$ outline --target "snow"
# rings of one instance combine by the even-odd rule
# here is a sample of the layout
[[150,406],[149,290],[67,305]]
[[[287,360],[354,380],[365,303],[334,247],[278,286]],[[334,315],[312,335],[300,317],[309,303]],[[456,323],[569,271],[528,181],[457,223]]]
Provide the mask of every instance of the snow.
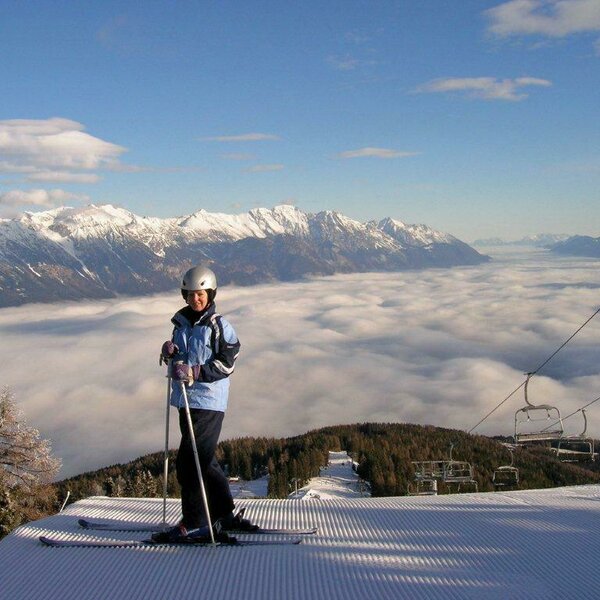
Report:
[[230,487],[232,495],[235,499],[252,498],[266,498],[268,494],[268,477],[262,477],[255,480],[249,481],[238,479],[234,479],[230,480]]
[[[395,235],[414,245],[426,245],[434,243],[449,243],[456,240],[451,236],[436,231],[424,225],[406,225],[400,221],[388,218],[378,224],[358,222],[334,211],[324,211],[316,214],[306,213],[291,205],[278,205],[271,209],[259,208],[240,214],[212,213],[202,209],[190,215],[174,218],[143,217],[110,204],[100,205],[93,204],[83,207],[65,207],[39,212],[27,212],[17,220],[7,221],[4,228],[11,222],[39,232],[61,245],[64,239],[78,240],[104,236],[108,231],[117,232],[124,229],[148,245],[168,244],[177,229],[191,239],[203,239],[208,241],[239,240],[251,237],[262,238],[272,235],[285,234],[302,237],[310,236],[311,224],[318,224],[325,229],[348,235],[368,235],[372,238],[377,232],[381,238],[379,244],[389,245],[388,234]],[[386,223],[387,233],[376,230],[382,228]]]
[[379,222],[378,227],[396,239],[403,241],[411,245],[426,246],[435,243],[446,243],[450,244],[458,241],[453,236],[433,229],[423,224],[416,224],[410,225],[398,220],[390,218],[386,218]]
[[[600,579],[595,548],[600,540],[600,485],[594,485],[538,490],[417,497],[372,498],[356,496],[338,484],[352,480],[347,459],[334,455],[328,467],[308,485],[323,494],[320,499],[300,500],[240,499],[235,502],[252,520],[266,527],[319,527],[316,535],[304,537],[300,546],[231,548],[166,547],[146,548],[46,548],[39,543],[38,535],[52,535],[68,541],[96,537],[111,539],[143,539],[144,533],[85,531],[76,525],[79,518],[161,523],[162,500],[95,497],[72,504],[63,513],[23,526],[0,542],[0,578],[4,600],[98,600],[108,598],[142,598],[146,600],[178,598],[310,600],[441,599],[533,599],[596,598],[600,596]],[[174,523],[179,517],[179,500],[168,499],[168,519]]]
[[42,277],[41,274],[36,271],[35,270],[29,263],[26,263],[27,267],[29,268],[32,273],[38,277]]
[[306,500],[311,499],[330,500],[336,498],[358,498],[370,495],[366,485],[354,470],[352,458],[345,452],[330,452],[327,466],[322,468],[319,477],[313,478],[304,486],[290,494],[289,498]]

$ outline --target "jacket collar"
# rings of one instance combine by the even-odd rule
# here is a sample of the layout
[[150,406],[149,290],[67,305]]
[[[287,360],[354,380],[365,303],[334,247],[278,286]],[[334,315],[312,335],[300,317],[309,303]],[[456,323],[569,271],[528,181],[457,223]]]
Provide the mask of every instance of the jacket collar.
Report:
[[215,312],[217,309],[213,301],[203,312],[199,313],[192,310],[190,306],[185,306],[176,313],[171,320],[174,325],[181,325],[192,326],[200,324],[210,318]]

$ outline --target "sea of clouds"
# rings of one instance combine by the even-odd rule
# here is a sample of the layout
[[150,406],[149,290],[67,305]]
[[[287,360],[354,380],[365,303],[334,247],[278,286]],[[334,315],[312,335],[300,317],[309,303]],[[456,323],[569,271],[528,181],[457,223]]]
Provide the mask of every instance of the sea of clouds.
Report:
[[[600,261],[556,257],[543,250],[513,250],[494,253],[492,262],[474,267],[403,272],[341,275],[293,283],[220,288],[217,298],[218,310],[232,322],[243,345],[234,375],[222,439],[245,436],[290,436],[323,426],[361,422],[409,422],[469,430],[524,381],[524,372],[535,370],[599,308]],[[63,460],[62,478],[162,449],[164,445],[167,384],[164,367],[158,366],[159,347],[171,334],[170,316],[183,305],[178,290],[165,294],[112,300],[30,305],[0,310],[0,387],[10,386],[28,424],[39,429],[43,437],[51,440],[54,454]],[[600,315],[594,319],[531,380],[530,401],[557,405],[565,416],[600,396]],[[485,435],[514,433],[514,412],[525,404],[521,389],[473,431]],[[589,433],[600,437],[600,401],[589,408]],[[581,412],[564,422],[567,433],[581,433]],[[176,417],[171,410],[171,447],[177,447]]]

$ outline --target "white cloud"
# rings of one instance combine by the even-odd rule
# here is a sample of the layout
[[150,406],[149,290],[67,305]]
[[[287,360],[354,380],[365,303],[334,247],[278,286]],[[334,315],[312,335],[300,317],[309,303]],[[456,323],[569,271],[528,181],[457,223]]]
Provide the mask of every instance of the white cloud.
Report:
[[[600,284],[596,262],[577,259],[543,258],[537,253],[527,260],[504,258],[485,265],[461,269],[345,275],[302,282],[245,287],[223,287],[218,294],[218,309],[234,324],[243,346],[232,382],[230,404],[224,424],[223,438],[249,435],[288,436],[326,425],[371,421],[410,422],[468,430],[524,380],[523,372],[535,369],[595,311]],[[1,382],[12,387],[29,423],[53,440],[54,452],[64,460],[64,475],[119,462],[162,448],[164,441],[165,378],[156,358],[159,347],[171,332],[170,316],[181,306],[178,291],[154,296],[0,309],[0,335],[11,342],[0,346]],[[600,387],[600,315],[578,334],[530,383],[531,402],[557,404],[565,415],[596,398]],[[525,403],[517,394],[475,432],[512,434],[515,411]],[[600,436],[600,402],[588,409],[589,433]],[[565,422],[568,433],[579,433],[582,424],[575,417]],[[172,444],[177,447],[176,419],[172,413]]]
[[280,171],[284,169],[284,164],[263,164],[261,165],[255,165],[246,169],[245,168],[245,172],[253,173],[257,173],[270,172]]
[[33,182],[45,182],[68,183],[95,183],[101,179],[97,174],[91,173],[73,173],[57,171],[41,171],[27,176],[27,180]]
[[497,79],[490,77],[479,77],[475,78],[441,78],[426,83],[418,87],[414,92],[421,93],[445,93],[464,92],[470,97],[487,100],[519,101],[529,97],[526,93],[519,93],[520,88],[532,86],[545,87],[551,86],[552,82],[541,78],[523,77],[512,79]]
[[57,189],[52,190],[36,189],[29,190],[11,190],[0,195],[0,214],[4,217],[14,217],[18,215],[22,207],[27,206],[47,209],[56,207],[68,202],[87,202],[89,198],[84,196]]
[[596,0],[510,0],[484,12],[490,21],[489,30],[498,36],[505,37],[516,35],[542,35],[552,37],[563,37],[573,34],[600,30],[600,2]]
[[360,149],[344,151],[338,154],[336,158],[346,159],[368,157],[372,157],[384,159],[399,158],[414,156],[420,154],[417,152],[413,152],[401,151],[385,148],[369,147],[360,148]]
[[244,142],[267,141],[276,141],[280,139],[280,137],[274,134],[258,133],[248,133],[246,134],[217,136],[201,138],[205,141],[212,141],[228,143],[231,142]]
[[41,181],[93,183],[99,179],[93,171],[119,167],[119,158],[127,149],[100,139],[85,132],[82,124],[71,120],[60,118],[51,118],[44,120],[8,120],[0,121],[0,173],[27,174],[30,181]]

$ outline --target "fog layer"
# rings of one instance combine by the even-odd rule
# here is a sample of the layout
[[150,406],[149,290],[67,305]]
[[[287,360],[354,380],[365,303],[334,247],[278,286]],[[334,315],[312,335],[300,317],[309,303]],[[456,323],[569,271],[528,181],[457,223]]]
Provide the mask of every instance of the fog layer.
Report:
[[[230,403],[221,438],[248,436],[287,436],[327,425],[372,421],[407,422],[469,430],[524,380],[523,372],[535,370],[599,307],[600,262],[581,259],[555,258],[540,250],[522,254],[514,252],[495,255],[493,262],[476,267],[405,272],[343,275],[296,283],[220,288],[217,298],[217,309],[233,323],[243,346],[232,381]],[[54,454],[64,460],[61,478],[163,449],[166,399],[165,368],[158,365],[159,348],[171,333],[170,316],[182,306],[178,290],[169,294],[104,301],[27,306],[0,310],[0,362],[2,369],[0,385],[11,387],[29,425],[36,426],[52,442]],[[600,316],[591,321],[530,383],[531,402],[555,404],[565,415],[600,396]],[[474,431],[483,434],[513,434],[514,412],[525,404],[520,391]],[[589,432],[600,437],[600,402],[589,408]],[[579,433],[582,427],[580,413],[564,423],[568,433]],[[175,416],[171,410],[172,448],[178,445]]]

